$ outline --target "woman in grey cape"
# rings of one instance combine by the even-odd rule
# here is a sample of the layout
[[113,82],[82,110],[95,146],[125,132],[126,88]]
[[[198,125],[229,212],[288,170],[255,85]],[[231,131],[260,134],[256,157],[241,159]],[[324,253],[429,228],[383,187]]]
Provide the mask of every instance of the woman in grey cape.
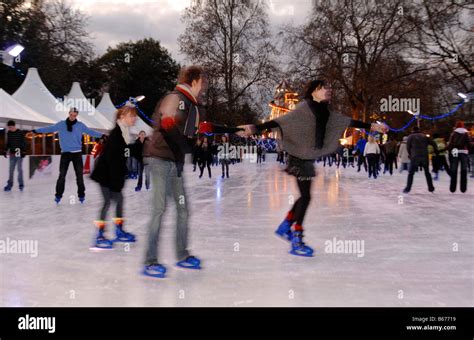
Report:
[[303,243],[303,222],[307,208],[310,202],[312,178],[315,177],[314,162],[317,158],[335,152],[339,144],[339,140],[346,128],[353,127],[385,133],[388,129],[386,125],[377,123],[372,124],[354,120],[340,113],[329,111],[328,104],[331,99],[332,91],[331,87],[326,85],[325,80],[312,80],[306,86],[304,92],[304,99],[296,106],[294,110],[285,115],[265,123],[257,125],[245,125],[240,127],[246,130],[238,134],[245,136],[250,136],[270,129],[276,131],[283,150],[289,154],[287,167],[285,171],[289,174],[296,177],[297,184],[300,192],[300,196],[276,231],[276,234],[291,243],[291,254],[301,256],[313,256],[313,249]]

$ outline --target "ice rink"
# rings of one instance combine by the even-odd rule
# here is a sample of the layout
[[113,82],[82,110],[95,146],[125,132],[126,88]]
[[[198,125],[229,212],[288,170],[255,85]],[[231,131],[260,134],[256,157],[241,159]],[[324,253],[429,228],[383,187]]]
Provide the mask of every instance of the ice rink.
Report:
[[[474,186],[471,178],[466,194],[448,192],[448,176],[442,172],[433,195],[427,191],[424,175],[416,173],[412,192],[408,195],[401,195],[408,174],[383,175],[376,180],[368,179],[366,173],[348,169],[323,168],[321,163],[317,165],[317,176],[313,184],[312,199],[305,221],[305,241],[315,249],[315,258],[302,258],[288,254],[289,246],[272,234],[298,195],[294,179],[282,171],[283,167],[270,158],[263,164],[244,163],[230,166],[230,179],[220,179],[220,167],[213,167],[213,178],[199,178],[190,165],[185,166],[185,178],[190,205],[190,250],[203,260],[203,271],[188,271],[176,269],[174,247],[174,203],[169,200],[161,235],[160,262],[168,267],[168,277],[164,280],[141,276],[152,192],[134,192],[136,180],[129,180],[124,188],[126,228],[137,235],[138,242],[129,246],[120,243],[112,252],[93,252],[89,250],[95,231],[93,220],[97,218],[101,200],[97,184],[86,177],[86,204],[69,203],[69,196],[76,196],[76,187],[72,165],[69,169],[65,195],[59,207],[53,201],[55,178],[42,180],[19,193],[16,181],[12,193],[0,192],[1,240],[29,240],[38,242],[37,254],[0,253],[0,306],[246,306],[403,306],[473,306],[474,225],[473,206]],[[331,253],[329,247],[349,241],[358,242],[357,252],[346,247],[343,253]],[[109,226],[109,236],[114,230]]]

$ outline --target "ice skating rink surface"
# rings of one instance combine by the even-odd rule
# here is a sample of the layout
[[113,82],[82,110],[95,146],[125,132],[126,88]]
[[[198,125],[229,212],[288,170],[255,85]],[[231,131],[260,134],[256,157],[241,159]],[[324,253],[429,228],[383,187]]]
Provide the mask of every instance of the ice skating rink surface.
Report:
[[[187,271],[174,268],[174,204],[170,199],[164,219],[159,252],[160,262],[169,269],[165,280],[146,277],[140,274],[144,255],[152,192],[134,192],[136,180],[129,180],[124,188],[126,228],[137,235],[138,242],[129,246],[120,243],[113,251],[96,253],[89,250],[95,231],[93,221],[97,217],[101,199],[97,184],[86,178],[86,204],[71,204],[68,197],[76,194],[75,178],[70,166],[63,202],[57,207],[53,201],[55,178],[46,179],[27,187],[23,193],[19,192],[16,185],[11,193],[1,193],[0,207],[1,215],[0,240],[37,240],[37,256],[4,252],[0,256],[0,306],[246,306],[392,306],[396,307],[433,306],[473,306],[473,274],[474,254],[473,203],[474,189],[472,179],[466,194],[448,192],[448,176],[442,172],[434,194],[427,192],[424,174],[416,173],[412,192],[408,195],[402,195],[407,173],[381,176],[376,180],[368,180],[365,172],[358,173],[353,169],[324,168],[319,163],[312,191],[312,200],[304,224],[306,231],[305,241],[315,249],[315,258],[302,258],[288,254],[289,246],[274,236],[273,232],[298,194],[294,178],[286,175],[273,159],[263,164],[244,163],[230,166],[230,179],[220,179],[220,167],[213,167],[213,179],[199,178],[190,165],[185,166],[185,178],[190,205],[190,251],[202,259],[204,269],[200,271]],[[358,242],[358,248],[338,247],[350,241]],[[344,253],[330,252],[331,246]],[[108,235],[113,231],[109,224]]]

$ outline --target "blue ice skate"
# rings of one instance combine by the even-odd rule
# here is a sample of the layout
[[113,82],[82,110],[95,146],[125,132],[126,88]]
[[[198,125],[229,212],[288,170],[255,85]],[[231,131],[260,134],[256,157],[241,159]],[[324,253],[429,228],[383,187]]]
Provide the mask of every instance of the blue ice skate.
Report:
[[116,231],[116,237],[113,242],[123,242],[127,243],[136,242],[136,238],[134,234],[127,232],[123,229],[123,224],[124,220],[121,218],[114,218],[113,220],[115,225]]
[[145,265],[143,273],[144,275],[159,278],[165,278],[166,269],[163,265],[159,264],[153,264],[151,265]]
[[79,197],[79,201],[82,205],[85,201],[85,197],[83,196],[81,197]]
[[279,226],[275,232],[276,235],[282,239],[286,241],[290,241],[291,243],[292,238],[292,234],[291,227],[293,223],[294,222],[287,219],[285,219]]
[[312,248],[308,246],[302,241],[303,235],[301,231],[296,231],[292,233],[294,234],[293,235],[290,253],[299,256],[312,257],[314,252]]
[[105,237],[104,235],[104,231],[103,230],[99,230],[94,244],[92,248],[97,249],[112,249],[113,247],[113,242]]
[[61,200],[61,197],[57,196],[55,196],[55,200],[53,200],[57,203],[55,204],[59,204]]
[[176,263],[177,266],[182,268],[191,269],[197,269],[197,270],[201,269],[201,265],[200,267],[201,262],[199,259],[193,256],[189,256],[184,260],[182,260]]

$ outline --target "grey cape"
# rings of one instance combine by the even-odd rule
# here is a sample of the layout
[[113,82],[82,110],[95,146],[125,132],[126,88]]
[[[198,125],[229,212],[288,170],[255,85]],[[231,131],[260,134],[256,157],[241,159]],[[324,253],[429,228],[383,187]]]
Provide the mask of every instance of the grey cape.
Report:
[[277,132],[277,138],[281,144],[283,150],[287,151],[289,155],[306,160],[314,160],[322,156],[335,152],[340,143],[339,139],[342,138],[344,131],[350,124],[351,118],[339,113],[330,111],[326,129],[323,146],[320,150],[315,148],[315,140],[316,120],[306,100],[301,101],[303,102],[298,103],[294,110],[283,116],[274,119],[280,126],[280,133]]

